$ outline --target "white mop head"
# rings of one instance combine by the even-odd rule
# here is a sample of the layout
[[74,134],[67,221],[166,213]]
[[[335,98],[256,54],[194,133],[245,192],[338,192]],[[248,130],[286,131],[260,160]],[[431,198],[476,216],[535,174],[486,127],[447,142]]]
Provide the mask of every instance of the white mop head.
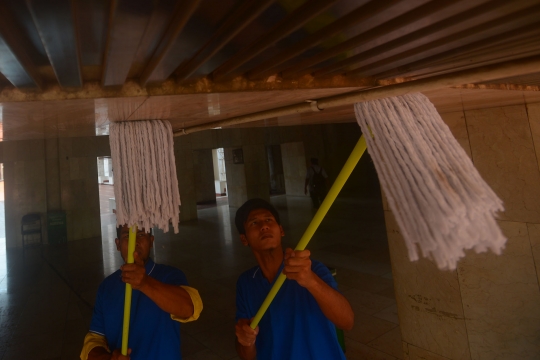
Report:
[[117,225],[124,224],[141,226],[148,230],[155,226],[167,233],[169,229],[169,221],[173,224],[175,232],[178,233],[180,197],[178,188],[173,143],[172,129],[169,121],[153,120],[147,121],[136,121],[114,122],[110,124],[110,142],[114,173]]
[[366,139],[368,150],[374,162],[381,184],[406,243],[411,261],[418,260],[418,246],[423,256],[434,259],[440,269],[455,269],[458,260],[464,256],[464,250],[474,248],[478,253],[489,249],[500,255],[506,240],[495,220],[496,213],[503,210],[503,203],[481,177],[470,159],[451,133],[430,101],[421,93],[402,96],[355,104],[356,117]]

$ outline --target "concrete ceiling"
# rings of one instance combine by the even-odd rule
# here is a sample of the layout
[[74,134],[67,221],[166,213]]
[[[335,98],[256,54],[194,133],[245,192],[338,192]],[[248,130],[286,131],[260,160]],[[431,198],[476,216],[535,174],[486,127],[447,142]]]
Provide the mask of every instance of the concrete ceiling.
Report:
[[[93,135],[105,128],[110,120],[169,119],[176,129],[336,94],[441,74],[540,54],[540,0],[272,0],[159,0],[0,0],[0,107],[4,140],[44,137]],[[503,78],[484,83],[426,93],[442,113],[468,107],[478,108],[539,101],[540,76],[539,72]],[[351,106],[320,112],[269,119],[242,126],[270,126],[355,121]]]

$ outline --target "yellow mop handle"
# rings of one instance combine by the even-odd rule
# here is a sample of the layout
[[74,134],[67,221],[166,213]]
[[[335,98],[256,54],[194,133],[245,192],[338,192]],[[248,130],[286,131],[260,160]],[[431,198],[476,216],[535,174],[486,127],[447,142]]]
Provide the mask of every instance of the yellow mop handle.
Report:
[[[366,149],[366,141],[362,135],[332,186],[328,192],[324,200],[312,220],[295,249],[296,250],[304,250],[327,213],[339,193]],[[287,277],[281,272],[277,279],[254,318],[250,325],[251,329],[255,329],[281,287]]]
[[[129,329],[130,319],[131,302],[132,296],[132,289],[131,285],[126,283],[125,296],[124,308],[123,331],[121,351],[122,355],[127,356],[128,346]],[[129,234],[127,261],[125,261],[129,264],[134,263],[134,254],[136,242],[137,225],[133,225],[130,229]]]

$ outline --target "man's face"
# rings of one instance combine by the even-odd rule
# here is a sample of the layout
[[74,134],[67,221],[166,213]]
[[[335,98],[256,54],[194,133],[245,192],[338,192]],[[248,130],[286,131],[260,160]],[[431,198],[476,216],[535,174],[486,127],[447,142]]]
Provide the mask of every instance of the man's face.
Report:
[[276,220],[270,211],[265,209],[256,209],[251,211],[245,223],[244,222],[245,234],[239,235],[243,244],[252,248],[252,251],[261,251],[274,249],[281,246],[281,238],[285,235],[282,226],[278,224]]
[[[140,258],[146,263],[153,245],[154,238],[151,234],[146,233],[144,229],[138,229],[136,239],[136,245],[135,250],[139,255]],[[117,248],[121,253],[122,258],[126,261],[127,257],[129,237],[129,227],[123,226],[121,232],[120,239],[115,240]]]

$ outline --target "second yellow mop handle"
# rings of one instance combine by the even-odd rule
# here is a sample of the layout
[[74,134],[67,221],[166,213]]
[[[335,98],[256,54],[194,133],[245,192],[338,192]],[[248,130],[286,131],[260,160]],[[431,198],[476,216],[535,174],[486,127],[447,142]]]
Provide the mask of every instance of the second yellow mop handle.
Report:
[[[129,328],[130,320],[131,301],[132,295],[132,288],[130,284],[126,284],[124,307],[123,329],[122,338],[121,354],[125,356],[127,355],[128,347]],[[136,242],[137,225],[130,226],[128,245],[128,251],[127,256],[126,263],[134,263],[134,254]]]
[[[366,149],[366,143],[362,134],[356,145],[322,203],[294,250],[304,250],[335,200]],[[259,309],[250,325],[251,329],[255,329],[284,282],[286,277],[282,272],[276,281]]]

